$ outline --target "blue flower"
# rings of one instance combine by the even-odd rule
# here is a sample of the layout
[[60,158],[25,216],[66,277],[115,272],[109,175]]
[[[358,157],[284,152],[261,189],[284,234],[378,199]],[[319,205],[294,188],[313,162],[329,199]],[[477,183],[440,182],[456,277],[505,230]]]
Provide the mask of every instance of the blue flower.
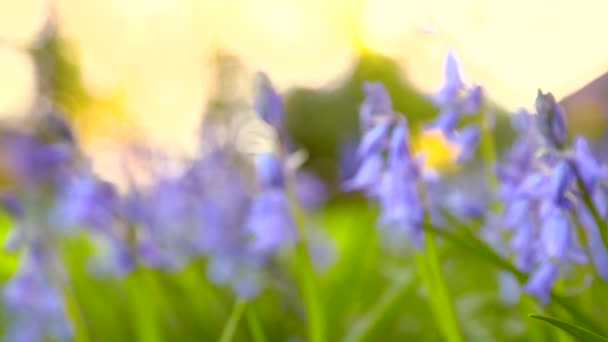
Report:
[[309,171],[301,171],[296,173],[294,183],[295,196],[299,204],[305,209],[314,209],[320,207],[327,200],[328,194],[324,183],[321,178]]
[[3,167],[8,169],[10,175],[16,177],[19,186],[24,187],[34,187],[38,190],[43,185],[53,185],[58,181],[69,174],[71,165],[76,155],[72,145],[64,142],[47,143],[35,136],[27,134],[14,132],[5,132],[0,138],[0,142]]
[[363,88],[365,95],[365,99],[361,104],[359,110],[359,114],[361,129],[366,131],[375,125],[376,119],[394,115],[393,114],[393,107],[392,102],[387,90],[383,84],[379,82],[366,82],[363,84]]
[[444,82],[441,88],[433,97],[434,103],[440,107],[445,107],[450,106],[458,100],[461,91],[464,84],[461,78],[457,61],[454,53],[451,50],[447,55],[444,68]]
[[56,218],[56,224],[61,225],[90,227],[101,230],[110,230],[112,224],[119,210],[119,198],[114,188],[110,183],[102,181],[90,175],[84,174],[75,176],[68,180],[59,191],[55,210]]
[[[558,266],[576,263],[587,263],[588,259],[575,233],[577,227],[572,218],[572,214],[577,214],[575,218],[593,235],[596,231],[582,202],[580,191],[576,185],[577,172],[580,174],[594,201],[601,203],[604,199],[604,191],[600,189],[598,180],[602,177],[603,171],[590,152],[586,141],[580,137],[576,139],[573,151],[567,151],[565,143],[567,135],[563,111],[550,93],[544,94],[539,91],[536,104],[538,114],[534,117],[526,112],[520,112],[514,117],[513,126],[518,135],[514,144],[497,170],[500,187],[499,194],[504,203],[505,209],[503,223],[510,233],[510,252],[514,259],[517,267],[523,271],[530,273],[531,277],[525,287],[526,291],[536,296],[544,303],[548,301],[551,288],[559,275]],[[592,252],[592,259],[596,265],[603,264],[604,251],[595,246]]]
[[262,154],[257,157],[256,163],[256,167],[258,171],[258,179],[260,186],[260,191],[256,198],[254,198],[249,217],[246,224],[247,229],[252,235],[252,239],[251,248],[256,252],[267,254],[271,254],[277,251],[283,246],[293,243],[297,237],[295,224],[291,215],[287,196],[285,190],[283,180],[283,171],[280,161],[275,155],[269,154]]
[[445,69],[444,83],[438,91],[432,98],[432,102],[438,107],[439,113],[435,120],[426,128],[435,129],[440,129],[446,138],[460,146],[459,161],[466,161],[472,158],[479,141],[480,129],[475,125],[471,124],[459,131],[458,127],[463,116],[476,114],[480,112],[483,100],[483,89],[477,85],[467,89],[461,78],[458,68],[458,64],[453,53],[451,51],[446,58]]
[[254,88],[255,95],[254,108],[261,118],[268,124],[278,131],[283,133],[285,122],[285,116],[283,102],[280,96],[276,91],[267,75],[261,72],[256,74],[255,79],[255,90]]
[[354,177],[346,181],[343,186],[345,190],[362,190],[371,198],[379,202],[381,211],[378,223],[379,227],[391,230],[395,229],[407,232],[415,245],[420,245],[420,240],[425,211],[420,194],[420,187],[424,184],[423,173],[421,169],[421,160],[412,154],[409,144],[409,134],[406,119],[389,108],[390,100],[384,87],[378,83],[367,83],[365,87],[367,96],[363,106],[366,110],[362,112],[362,126],[364,133],[357,152],[360,162],[360,166]]
[[567,132],[564,112],[555,99],[551,92],[544,94],[539,88],[535,105],[538,116],[537,117],[539,122],[538,127],[541,132],[548,143],[553,147],[562,148],[566,142]]
[[552,263],[545,263],[537,270],[531,276],[524,286],[524,291],[538,298],[543,304],[547,304],[550,298],[551,290],[554,284],[557,280],[559,276],[559,269],[557,265]]
[[46,260],[35,251],[31,250],[22,261],[19,268],[3,288],[3,298],[4,304],[11,318],[11,324],[6,331],[5,340],[10,341],[40,341],[48,339],[61,340],[67,340],[71,337],[72,329],[68,321],[62,294],[50,281],[46,267],[42,265]]

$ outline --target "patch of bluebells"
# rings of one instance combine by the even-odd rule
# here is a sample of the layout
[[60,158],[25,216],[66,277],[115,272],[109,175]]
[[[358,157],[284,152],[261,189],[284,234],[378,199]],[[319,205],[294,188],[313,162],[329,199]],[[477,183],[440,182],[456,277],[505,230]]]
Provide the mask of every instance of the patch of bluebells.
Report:
[[483,101],[483,89],[478,85],[474,85],[468,88],[463,81],[460,73],[455,55],[451,51],[447,56],[444,69],[444,83],[440,88],[431,98],[432,103],[439,109],[439,113],[434,121],[428,125],[428,128],[441,130],[446,138],[450,141],[459,146],[459,152],[458,159],[461,161],[468,161],[473,157],[480,138],[480,126],[474,123],[459,127],[464,117],[476,115],[480,112]]
[[[368,82],[362,86],[366,96],[359,110],[359,120],[363,135],[357,149],[356,155],[359,165],[355,174],[345,182],[343,187],[346,191],[359,190],[379,203],[381,213],[378,223],[380,227],[407,231],[414,245],[420,246],[425,214],[434,223],[444,222],[441,211],[448,210],[459,218],[480,217],[484,206],[468,194],[464,194],[463,189],[454,189],[441,180],[436,170],[424,165],[425,156],[412,150],[410,143],[410,133],[406,117],[393,110],[391,98],[383,85],[377,82]],[[460,162],[465,162],[474,156],[479,141],[480,129],[475,122],[459,128],[461,118],[478,114],[483,103],[483,93],[479,86],[467,88],[461,78],[454,55],[450,53],[446,60],[444,85],[430,98],[439,111],[439,115],[427,128],[440,130],[449,141],[458,147],[459,154],[457,158]]]
[[[167,172],[166,165],[175,161],[162,158],[153,161],[159,168],[150,170],[150,182],[141,185],[133,181],[123,193],[94,173],[66,122],[57,114],[42,116],[34,131],[9,131],[0,136],[0,166],[12,185],[3,188],[2,203],[14,226],[7,247],[21,253],[19,268],[3,287],[4,305],[12,320],[5,337],[8,341],[69,340],[73,331],[66,313],[64,293],[70,286],[60,251],[61,241],[79,234],[88,236],[100,251],[89,262],[93,273],[122,278],[140,266],[177,273],[195,259],[205,259],[208,280],[231,287],[237,296],[248,300],[257,297],[267,284],[267,268],[282,251],[306,241],[314,264],[322,270],[336,257],[330,239],[308,222],[299,222],[298,212],[308,213],[321,205],[326,197],[324,186],[315,176],[298,170],[288,161],[297,154],[287,135],[284,102],[265,74],[256,75],[255,111],[277,135],[275,150],[248,159],[229,141],[222,141],[213,131],[224,131],[220,121],[207,120],[201,139],[203,146],[196,157],[178,161],[178,172]],[[469,223],[486,219],[486,226],[479,232],[496,250],[529,276],[522,289],[546,304],[559,277],[568,277],[570,269],[592,263],[600,277],[608,280],[608,254],[597,219],[608,219],[607,168],[596,161],[584,137],[577,137],[569,144],[564,113],[551,94],[538,93],[535,115],[523,111],[513,116],[513,127],[518,137],[496,167],[497,189],[482,188],[478,197],[463,185],[449,186],[453,179],[440,177],[439,172],[425,165],[425,156],[412,149],[407,117],[395,111],[387,89],[377,81],[363,84],[365,98],[358,111],[362,137],[355,149],[356,170],[343,184],[344,191],[360,191],[379,206],[378,226],[383,230],[407,234],[412,244],[422,249],[422,234],[428,222],[438,227],[447,223],[446,216]],[[480,139],[479,120],[467,120],[483,114],[483,92],[480,86],[467,87],[462,79],[453,53],[446,58],[444,85],[430,98],[439,111],[436,119],[425,128],[439,129],[450,142],[459,146],[458,162],[463,163],[473,158]],[[511,291],[502,295],[512,302],[520,290],[512,284],[515,278],[501,275]],[[490,212],[487,198],[496,198],[502,206],[500,212]],[[302,228],[311,232],[301,237]]]
[[[85,156],[80,153],[76,140],[67,123],[57,114],[42,115],[32,131],[7,131],[0,138],[2,173],[11,179],[11,186],[3,188],[2,205],[14,224],[6,247],[21,253],[21,265],[4,287],[4,305],[13,322],[5,337],[8,341],[37,341],[49,338],[60,340],[70,339],[72,329],[64,305],[64,289],[71,287],[66,277],[59,276],[66,272],[60,252],[61,241],[80,235],[88,236],[98,251],[88,262],[92,275],[122,277],[139,267],[155,268],[169,272],[179,271],[196,259],[206,259],[207,278],[214,283],[230,286],[239,297],[249,299],[256,297],[266,285],[266,267],[274,256],[301,240],[292,213],[292,206],[301,205],[306,212],[317,208],[325,198],[325,190],[322,182],[312,174],[290,169],[287,162],[291,149],[287,143],[282,100],[265,75],[260,73],[255,106],[260,118],[272,127],[278,135],[276,152],[263,153],[250,159],[238,151],[231,141],[225,141],[218,132],[226,131],[225,122],[211,118],[204,123],[201,148],[197,157],[177,161],[143,150],[136,156],[147,161],[149,181],[141,184],[131,180],[127,190],[122,192],[95,174]],[[315,234],[308,241],[314,263],[323,269],[333,257],[326,235]],[[293,199],[289,194],[288,188],[293,187]],[[178,170],[169,172],[174,163]]]
[[378,201],[381,211],[378,223],[380,227],[391,230],[395,229],[406,232],[417,246],[421,244],[421,235],[425,212],[421,190],[425,174],[422,168],[422,159],[414,155],[408,142],[409,132],[406,118],[392,109],[392,102],[382,83],[364,83],[364,90],[367,96],[360,108],[360,125],[365,132],[356,152],[360,165],[355,175],[343,184],[346,191],[358,190],[362,191],[371,198]]
[[[567,271],[577,264],[587,264],[590,255],[599,274],[605,276],[607,263],[605,247],[599,236],[598,228],[582,198],[581,183],[591,196],[595,207],[600,209],[601,218],[606,218],[606,189],[601,180],[605,173],[604,169],[591,154],[586,141],[583,137],[575,137],[572,148],[567,145],[567,133],[564,113],[552,94],[539,92],[536,102],[536,115],[521,111],[514,116],[513,126],[518,135],[515,142],[497,169],[499,184],[499,196],[505,208],[503,221],[498,223],[506,238],[506,253],[512,257],[516,267],[531,275],[523,289],[545,303],[549,301],[551,290],[561,274],[567,275]],[[578,231],[579,224],[585,229],[582,233]],[[580,236],[587,236],[586,241],[581,241]],[[589,242],[589,248],[582,247]],[[580,176],[581,184],[576,181]]]
[[[602,219],[606,219],[606,168],[600,165],[591,152],[584,137],[575,137],[573,146],[569,147],[564,113],[552,94],[539,92],[536,103],[536,115],[521,111],[513,116],[513,127],[518,137],[496,168],[499,187],[472,200],[470,192],[463,188],[450,192],[449,187],[436,173],[424,168],[421,157],[415,157],[408,144],[409,134],[405,117],[393,110],[390,98],[385,88],[380,83],[366,83],[363,87],[366,97],[360,108],[360,126],[363,132],[356,154],[359,165],[357,172],[344,183],[345,190],[359,190],[379,204],[380,212],[379,227],[398,227],[408,232],[413,244],[420,246],[420,235],[427,212],[432,223],[438,226],[447,223],[446,214],[456,219],[479,218],[486,220],[485,228],[480,233],[500,254],[513,262],[515,267],[530,276],[522,288],[544,303],[548,302],[554,285],[561,276],[568,277],[575,265],[585,265],[592,260],[598,274],[606,280],[608,262],[608,253],[601,238],[595,218],[582,197],[587,193]],[[437,118],[427,127],[441,130],[448,140],[460,146],[459,162],[466,162],[474,153],[480,137],[480,120],[459,128],[462,117],[481,115],[483,91],[477,85],[467,89],[462,80],[454,56],[450,53],[446,59],[444,84],[431,99],[439,110]],[[483,198],[496,198],[501,204],[500,213],[493,212]],[[578,226],[583,226],[583,232],[578,231]],[[585,236],[587,241],[581,241],[580,236]]]

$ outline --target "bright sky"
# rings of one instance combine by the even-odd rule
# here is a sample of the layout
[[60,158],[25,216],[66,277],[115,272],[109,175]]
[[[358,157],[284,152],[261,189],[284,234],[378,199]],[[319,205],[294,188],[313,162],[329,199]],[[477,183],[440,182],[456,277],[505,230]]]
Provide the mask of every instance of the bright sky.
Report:
[[426,0],[103,0],[0,0],[0,114],[13,116],[27,111],[34,100],[35,74],[31,61],[23,49],[33,44],[44,26],[51,7],[57,15],[60,32],[77,48],[78,60],[88,90],[95,95],[124,94],[124,109],[142,130],[161,143],[178,140],[191,140],[191,132],[196,126],[212,85],[209,64],[214,52],[220,49],[241,57],[249,71],[264,69],[281,89],[296,85],[317,87],[336,84],[349,74],[359,47],[364,46],[395,58],[413,84],[423,91],[431,91],[439,85],[444,57],[449,48],[453,49],[462,65],[466,79],[484,85],[493,100],[508,108],[532,104],[538,86],[562,97],[577,89],[608,69],[608,44],[603,43],[608,27],[608,2],[587,0]]

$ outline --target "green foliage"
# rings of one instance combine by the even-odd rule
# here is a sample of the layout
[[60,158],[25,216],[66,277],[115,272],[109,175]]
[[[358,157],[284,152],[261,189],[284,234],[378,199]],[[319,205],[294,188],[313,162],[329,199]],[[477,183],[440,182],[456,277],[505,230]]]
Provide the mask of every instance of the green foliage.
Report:
[[584,328],[574,324],[565,322],[561,320],[551,317],[542,315],[534,314],[530,314],[528,317],[544,321],[564,331],[581,341],[598,342],[604,342],[608,341],[608,338],[604,337]]

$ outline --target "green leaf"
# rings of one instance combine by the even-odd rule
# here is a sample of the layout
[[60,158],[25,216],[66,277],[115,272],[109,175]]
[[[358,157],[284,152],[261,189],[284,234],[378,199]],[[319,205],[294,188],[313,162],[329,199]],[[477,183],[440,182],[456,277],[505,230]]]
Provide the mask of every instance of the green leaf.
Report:
[[547,316],[535,314],[530,314],[529,317],[536,319],[542,320],[552,325],[557,327],[573,336],[574,337],[582,341],[601,342],[607,342],[608,338],[602,336],[598,334],[586,329],[576,325],[562,321],[558,319]]

